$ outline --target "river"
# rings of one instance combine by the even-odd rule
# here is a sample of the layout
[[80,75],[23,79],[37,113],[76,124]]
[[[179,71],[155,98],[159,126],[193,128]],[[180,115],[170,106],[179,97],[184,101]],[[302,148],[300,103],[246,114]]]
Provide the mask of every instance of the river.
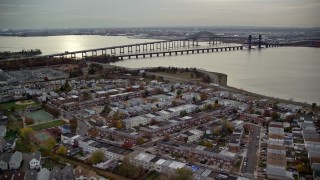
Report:
[[[156,58],[136,59],[126,60],[114,63],[114,65],[133,68],[162,66],[191,67],[201,68],[211,71],[224,73],[228,75],[228,85],[264,95],[288,99],[292,99],[296,101],[320,104],[320,48],[294,47],[279,47],[259,50],[248,50],[224,52],[218,52],[203,54],[169,56]],[[70,51],[95,48],[154,41],[150,39],[133,39],[121,36],[115,36],[111,37],[103,36],[52,36],[50,37],[0,37],[0,51],[19,51],[23,49],[40,49],[45,54],[49,54]]]

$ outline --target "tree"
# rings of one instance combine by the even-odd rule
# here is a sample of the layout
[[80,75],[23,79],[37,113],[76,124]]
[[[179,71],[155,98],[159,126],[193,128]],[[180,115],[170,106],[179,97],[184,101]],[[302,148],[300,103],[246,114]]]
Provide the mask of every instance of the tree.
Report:
[[217,127],[213,129],[213,133],[215,136],[219,136],[221,132],[221,128],[219,127]]
[[91,98],[91,96],[89,92],[85,91],[84,93],[83,91],[83,97],[85,101],[88,100],[92,99]]
[[121,146],[122,148],[129,149],[133,147],[133,143],[129,142],[130,141],[125,141]]
[[51,138],[48,139],[44,141],[44,146],[45,146],[49,149],[53,149],[53,148],[57,143],[55,139]]
[[182,90],[181,89],[177,90],[177,91],[176,95],[177,93],[177,98],[180,98],[182,94]]
[[58,148],[57,153],[57,154],[62,155],[66,155],[67,153],[67,148],[64,146],[62,145]]
[[203,92],[200,94],[201,101],[207,100],[208,98],[208,97],[207,93]]
[[217,100],[215,100],[215,105],[218,105],[219,103],[219,101]]
[[107,105],[105,105],[103,110],[102,113],[104,113],[108,114],[113,110]]
[[142,138],[138,138],[137,140],[137,144],[140,145],[144,144],[144,138],[140,137]]
[[101,150],[96,150],[98,151],[93,152],[90,157],[89,159],[90,163],[95,164],[101,163],[101,162],[105,161],[106,158],[104,152]]
[[180,112],[180,117],[183,117],[188,115],[187,111],[185,110],[184,110]]
[[32,118],[30,118],[26,117],[25,120],[25,124],[28,125],[34,124],[34,122]]
[[72,88],[69,83],[68,80],[66,80],[64,85],[60,88],[61,91],[65,91],[68,92],[72,90]]
[[117,120],[116,127],[118,129],[122,129],[123,127],[122,122],[119,120]]
[[157,120],[153,119],[152,118],[150,124],[153,125],[155,125],[159,123]]
[[213,108],[212,104],[206,104],[203,109],[205,111],[209,111],[213,109]]
[[174,100],[172,100],[172,104],[173,106],[177,106],[178,104],[178,102]]
[[16,108],[13,106],[10,107],[11,112],[15,112]]
[[23,142],[25,142],[29,143],[30,139],[30,135],[34,132],[32,128],[28,127],[26,127],[21,129],[20,130],[20,136]]
[[316,109],[317,105],[316,103],[312,103],[312,106],[311,107],[313,111]]
[[90,130],[89,128],[88,134],[93,137],[97,137],[99,134],[98,130],[95,128],[91,128]]
[[77,127],[78,127],[78,123],[76,118],[74,118],[69,121],[69,122],[72,130],[75,131],[76,131]]
[[271,115],[269,110],[264,110],[263,116],[268,117],[272,116]]
[[139,172],[137,167],[130,163],[129,159],[126,156],[123,161],[122,162],[122,163],[119,168],[119,174],[123,176],[129,177],[133,179],[137,176]]
[[162,140],[166,141],[170,141],[170,136],[167,132],[164,136],[164,139]]
[[174,176],[174,180],[191,180],[193,179],[193,175],[192,170],[191,170],[187,168],[183,167],[184,168],[180,168],[176,170],[176,175]]
[[271,113],[272,120],[273,119],[274,120],[278,120],[280,117],[278,113],[274,111]]

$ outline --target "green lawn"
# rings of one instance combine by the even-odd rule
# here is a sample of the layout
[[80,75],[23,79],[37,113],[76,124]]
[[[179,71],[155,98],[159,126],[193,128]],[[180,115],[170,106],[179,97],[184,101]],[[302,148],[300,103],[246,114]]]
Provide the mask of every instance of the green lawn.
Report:
[[5,103],[1,103],[0,105],[0,109],[5,109],[3,110],[11,111],[11,107],[15,107],[15,110],[23,110],[27,107],[31,105],[32,106],[40,106],[38,107],[42,106],[40,104],[35,102],[35,103],[27,105],[18,105],[14,103],[16,102],[9,102]]
[[56,120],[58,121],[54,121],[46,123],[36,125],[30,126],[34,131],[38,131],[40,130],[49,128],[59,126],[64,124],[66,123],[62,120]]

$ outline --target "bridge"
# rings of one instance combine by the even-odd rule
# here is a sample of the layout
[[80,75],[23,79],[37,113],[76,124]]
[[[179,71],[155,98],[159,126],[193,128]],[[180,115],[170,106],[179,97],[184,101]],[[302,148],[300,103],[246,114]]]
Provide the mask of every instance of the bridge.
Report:
[[262,39],[262,35],[255,36],[249,35],[248,37],[230,36],[218,36],[213,34],[209,32],[201,32],[186,38],[152,42],[141,43],[117,46],[107,47],[76,51],[71,51],[73,52],[66,51],[63,53],[31,57],[34,58],[83,58],[91,56],[98,56],[100,55],[105,56],[109,55],[116,59],[124,59],[153,57],[166,56],[188,54],[207,53],[212,52],[241,50],[245,49],[262,48],[277,47],[282,44],[272,42]]

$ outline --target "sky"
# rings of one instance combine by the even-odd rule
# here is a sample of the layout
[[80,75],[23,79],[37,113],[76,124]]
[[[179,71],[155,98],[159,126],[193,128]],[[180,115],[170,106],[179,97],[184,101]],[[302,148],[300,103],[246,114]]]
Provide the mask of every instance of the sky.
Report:
[[18,29],[41,28],[76,28],[141,27],[202,26],[251,26],[274,27],[320,27],[320,0],[0,0],[0,29]]

